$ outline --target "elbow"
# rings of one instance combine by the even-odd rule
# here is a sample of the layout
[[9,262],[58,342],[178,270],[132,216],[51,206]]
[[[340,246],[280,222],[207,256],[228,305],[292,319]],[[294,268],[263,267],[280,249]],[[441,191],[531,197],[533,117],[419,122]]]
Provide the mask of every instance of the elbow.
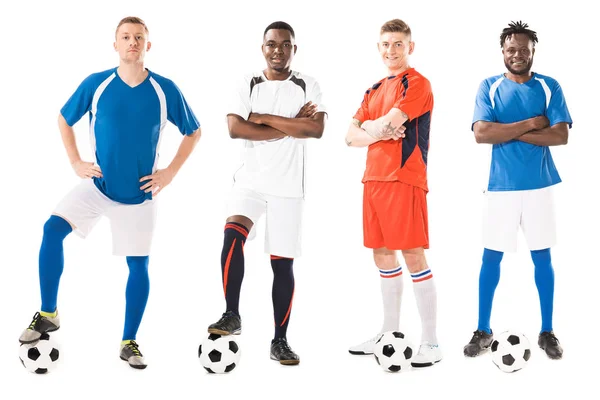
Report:
[[239,135],[235,132],[233,130],[229,130],[229,134],[230,138],[235,139],[239,138]]
[[481,144],[486,143],[485,136],[479,131],[475,131],[475,133],[474,135],[476,143]]
[[562,137],[562,140],[560,144],[562,145],[566,145],[568,142],[568,134],[567,134]]

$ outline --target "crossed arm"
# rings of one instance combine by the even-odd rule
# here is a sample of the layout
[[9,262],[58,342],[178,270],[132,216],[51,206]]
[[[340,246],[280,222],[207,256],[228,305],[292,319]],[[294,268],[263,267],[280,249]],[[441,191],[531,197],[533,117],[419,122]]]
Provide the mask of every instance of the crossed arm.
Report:
[[568,140],[568,123],[558,123],[549,127],[549,120],[544,116],[539,116],[517,122],[505,124],[483,121],[477,121],[473,126],[475,137],[477,143],[497,144],[506,142],[512,140],[516,140],[540,146],[554,146],[567,144]]
[[316,112],[318,106],[309,101],[301,109],[295,118],[290,118],[267,114],[251,113],[247,121],[237,114],[229,114],[227,117],[230,137],[255,141],[277,139],[287,136],[298,138],[321,138],[323,134],[325,121],[325,112]]
[[353,119],[347,132],[345,140],[347,145],[353,147],[365,147],[382,140],[398,140],[404,137],[405,128],[403,124],[408,120],[408,116],[404,112],[397,108],[392,108],[386,115],[374,120],[367,120],[361,123],[358,119]]

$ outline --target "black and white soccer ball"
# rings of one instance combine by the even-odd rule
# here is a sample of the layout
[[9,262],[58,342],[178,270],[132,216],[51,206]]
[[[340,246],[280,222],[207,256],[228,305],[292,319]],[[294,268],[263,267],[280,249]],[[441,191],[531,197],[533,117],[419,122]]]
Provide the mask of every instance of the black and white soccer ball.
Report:
[[495,337],[491,345],[491,354],[493,362],[501,371],[509,373],[518,371],[526,366],[531,356],[531,349],[529,340],[523,334],[514,332],[506,331]]
[[232,371],[239,363],[241,354],[241,350],[233,335],[226,335],[210,334],[202,343],[198,350],[198,356],[203,367],[210,373],[227,373]]
[[56,368],[59,358],[60,353],[58,344],[50,338],[49,334],[45,333],[41,335],[39,342],[28,344],[21,344],[19,350],[19,358],[24,367],[30,372],[38,374],[44,374]]
[[410,343],[402,332],[390,331],[385,333],[375,342],[374,353],[374,358],[383,370],[390,372],[398,372],[408,370],[411,366],[411,361],[414,352],[412,344]]

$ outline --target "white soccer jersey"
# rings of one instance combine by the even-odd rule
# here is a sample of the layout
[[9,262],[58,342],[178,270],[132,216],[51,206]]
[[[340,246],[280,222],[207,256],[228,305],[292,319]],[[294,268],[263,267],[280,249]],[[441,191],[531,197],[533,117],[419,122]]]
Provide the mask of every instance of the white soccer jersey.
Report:
[[[234,175],[235,187],[253,190],[260,193],[275,196],[297,198],[303,198],[305,194],[306,170],[306,140],[290,137],[266,141],[254,141],[244,140],[244,152],[241,166]],[[316,80],[293,70],[288,79],[281,81],[269,81],[262,72],[246,76],[240,83],[237,89],[238,95],[231,104],[228,114],[235,114],[247,120],[250,113],[269,114],[293,119],[302,107],[309,101],[318,105],[317,112],[326,112],[322,102],[320,88]]]

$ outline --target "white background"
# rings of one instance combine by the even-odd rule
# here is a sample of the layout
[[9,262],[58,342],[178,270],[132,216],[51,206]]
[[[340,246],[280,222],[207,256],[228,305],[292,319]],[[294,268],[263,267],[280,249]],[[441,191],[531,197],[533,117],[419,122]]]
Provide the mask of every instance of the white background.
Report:
[[[597,180],[597,94],[599,90],[592,13],[575,1],[484,2],[479,3],[415,1],[318,2],[230,1],[208,5],[178,1],[109,1],[95,2],[22,2],[0,9],[2,60],[0,163],[2,198],[0,285],[0,398],[143,398],[154,395],[176,398],[322,398],[419,396],[426,399],[458,394],[463,398],[558,398],[590,390],[598,327],[597,197],[593,195]],[[117,358],[122,331],[127,270],[124,259],[111,256],[109,225],[104,219],[85,241],[71,235],[65,241],[66,263],[58,297],[63,326],[54,336],[63,350],[59,368],[45,377],[27,373],[19,364],[17,338],[39,306],[37,261],[43,225],[58,201],[79,181],[69,166],[55,122],[60,108],[86,75],[116,66],[119,58],[112,48],[116,23],[124,16],[137,15],[147,22],[153,46],[146,59],[146,67],[177,82],[202,124],[200,145],[171,185],[160,194],[159,223],[150,264],[152,290],[138,340],[150,366],[144,371],[134,371]],[[272,274],[267,255],[262,252],[264,225],[260,224],[257,239],[246,244],[246,268],[241,307],[245,333],[238,339],[243,352],[240,366],[227,376],[206,375],[195,354],[208,326],[224,311],[219,263],[224,219],[223,201],[229,189],[241,144],[228,138],[224,112],[228,97],[224,88],[241,75],[265,67],[260,48],[264,27],[276,20],[284,20],[295,28],[298,52],[292,67],[319,80],[330,113],[323,139],[309,142],[309,189],[306,205],[303,257],[295,261],[296,290],[288,337],[303,361],[298,368],[283,367],[267,358],[273,330],[271,292]],[[532,342],[532,358],[526,369],[511,375],[498,371],[488,355],[466,360],[461,353],[477,324],[478,277],[481,257],[480,226],[483,179],[489,147],[475,144],[470,127],[476,90],[481,79],[504,72],[498,36],[511,20],[526,20],[540,37],[533,69],[556,78],[562,85],[574,122],[568,145],[551,149],[563,181],[556,189],[560,243],[552,252],[556,276],[554,328],[566,351],[563,361],[550,361],[536,345],[541,320],[531,260],[521,236],[518,253],[505,255],[492,317],[492,328],[497,332],[512,329],[525,333]],[[429,160],[430,263],[439,293],[439,339],[446,358],[435,367],[396,375],[382,372],[371,357],[351,357],[346,348],[376,334],[382,322],[380,280],[369,250],[362,247],[362,178],[366,149],[347,149],[342,139],[366,89],[387,74],[375,49],[381,23],[399,17],[410,23],[416,45],[411,64],[432,81],[435,100]],[[410,282],[406,277],[401,328],[417,346],[421,327]],[[170,124],[162,146],[162,168],[171,160],[182,137]],[[83,158],[92,161],[85,118],[75,127]]]

